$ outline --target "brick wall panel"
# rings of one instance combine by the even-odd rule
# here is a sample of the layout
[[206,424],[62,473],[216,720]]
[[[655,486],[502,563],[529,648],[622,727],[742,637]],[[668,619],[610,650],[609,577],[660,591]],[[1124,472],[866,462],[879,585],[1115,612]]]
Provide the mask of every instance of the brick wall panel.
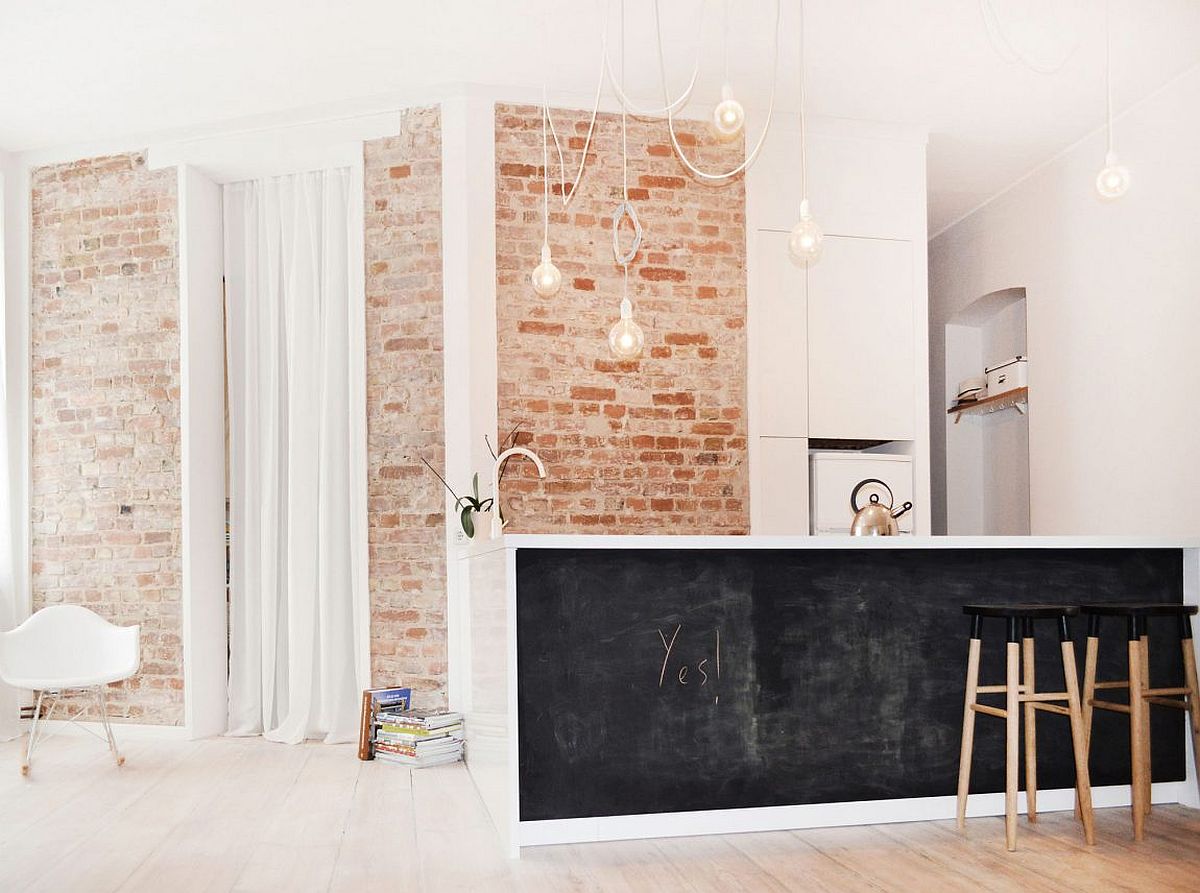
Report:
[[[630,195],[645,230],[642,246],[629,271],[630,296],[647,341],[642,359],[617,362],[608,351],[607,332],[618,317],[622,275],[611,254],[611,214],[623,195],[619,115],[601,115],[579,192],[565,212],[552,197],[549,241],[564,284],[553,298],[538,297],[528,280],[542,243],[542,123],[537,106],[496,106],[496,208],[499,424],[505,433],[520,421],[548,468],[548,479],[539,481],[528,463],[514,463],[503,485],[513,531],[544,532],[739,534],[749,529],[746,417],[746,315],[745,196],[741,179],[717,187],[691,178],[673,155],[664,121],[628,121]],[[742,144],[716,143],[701,123],[680,124],[679,140],[698,163],[709,169],[734,167],[743,153]],[[564,153],[570,178],[577,167],[590,114],[557,109],[553,114],[560,134],[573,134]]]
[[84,604],[117,624],[141,623],[142,661],[140,674],[108,692],[114,715],[141,722],[180,724],[183,719],[181,628],[181,510],[176,180],[174,171],[149,172],[139,152],[43,167],[32,172],[32,303],[31,308],[32,414],[32,561],[34,608],[63,603]]
[[446,619],[444,499],[440,483],[417,459],[421,455],[441,471],[444,465],[441,215],[441,141],[439,108],[408,111],[400,136],[370,141],[365,147],[369,512],[372,677],[375,684],[411,684],[417,705],[444,706],[446,693]]

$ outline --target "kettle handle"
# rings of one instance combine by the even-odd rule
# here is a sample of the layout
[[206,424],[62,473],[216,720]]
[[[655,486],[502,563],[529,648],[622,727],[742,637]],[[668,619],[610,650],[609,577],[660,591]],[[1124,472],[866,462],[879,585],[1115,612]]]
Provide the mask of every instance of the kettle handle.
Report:
[[871,478],[860,481],[853,489],[850,498],[850,504],[853,512],[857,513],[860,509],[856,501],[859,492],[866,484],[876,483],[882,485],[887,491],[889,495],[889,503],[888,508],[890,509],[894,503],[894,495],[889,485],[883,480]]

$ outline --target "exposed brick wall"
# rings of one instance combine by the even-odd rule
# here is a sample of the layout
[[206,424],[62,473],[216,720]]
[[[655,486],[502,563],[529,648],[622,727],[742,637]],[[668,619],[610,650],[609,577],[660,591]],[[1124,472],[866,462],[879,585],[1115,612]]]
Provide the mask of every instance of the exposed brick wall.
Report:
[[179,724],[183,718],[181,631],[181,488],[179,418],[179,315],[175,171],[147,171],[141,154],[131,153],[40,168],[32,174],[32,560],[34,609],[56,603],[80,603],[118,624],[141,623],[142,662],[139,674],[108,694],[115,714],[143,722]]
[[[645,229],[642,247],[630,268],[630,296],[647,341],[641,360],[617,362],[608,351],[607,332],[618,317],[622,275],[612,256],[610,218],[622,195],[620,115],[602,115],[579,192],[565,212],[552,196],[549,240],[564,283],[558,295],[542,299],[531,287],[528,274],[537,263],[542,236],[542,123],[537,106],[496,106],[496,201],[499,424],[503,433],[521,421],[548,467],[548,479],[537,481],[529,462],[514,463],[503,485],[512,530],[527,532],[662,533],[747,533],[749,528],[746,405],[745,195],[742,180],[715,187],[691,178],[673,155],[665,122],[628,120],[630,197]],[[728,168],[740,161],[743,146],[713,141],[705,124],[680,124],[680,143],[708,169]],[[577,167],[589,114],[556,109],[560,138],[569,139],[568,181]]]
[[437,107],[409,111],[400,135],[368,142],[365,149],[368,445],[372,677],[376,685],[402,682],[413,687],[416,704],[433,706],[446,703],[446,619],[444,498],[440,483],[417,459],[421,455],[441,471],[444,467],[440,111]]

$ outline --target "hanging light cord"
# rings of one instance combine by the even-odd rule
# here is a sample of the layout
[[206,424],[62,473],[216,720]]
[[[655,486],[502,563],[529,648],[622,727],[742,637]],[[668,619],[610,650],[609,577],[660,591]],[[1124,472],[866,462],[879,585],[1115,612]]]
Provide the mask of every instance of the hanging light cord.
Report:
[[804,0],[800,0],[799,6],[800,50],[798,89],[799,93],[800,154],[800,168],[801,200],[807,200],[807,167],[806,148],[807,140],[806,117],[806,44],[805,7]]
[[548,163],[548,137],[547,132],[548,104],[546,100],[546,89],[544,85],[543,90],[543,111],[542,122],[543,152],[543,217],[544,227],[543,244],[548,244],[549,184],[550,173]]
[[[622,105],[621,122],[622,153],[623,205],[628,206],[629,200],[628,177],[627,126],[627,115],[624,105]],[[620,10],[621,16],[621,81],[623,86],[625,78],[625,1],[621,0]],[[628,277],[629,263],[632,258],[628,258],[622,265],[623,271],[622,312],[629,302],[628,293]],[[614,246],[616,243],[616,223],[614,223]]]
[[1068,64],[1075,54],[1081,43],[1081,25],[1083,14],[1083,2],[1075,4],[1078,11],[1076,17],[1075,40],[1057,63],[1048,65],[1035,61],[1026,53],[1019,50],[1011,40],[994,5],[994,0],[980,0],[980,7],[989,39],[997,53],[1006,61],[1016,61],[1037,74],[1050,75],[1056,74]]
[[729,74],[730,70],[729,63],[729,12],[730,0],[724,0],[723,5],[723,32],[722,37],[723,43],[722,47],[723,53],[723,67],[724,83],[728,85],[730,81]]
[[1105,5],[1105,77],[1107,154],[1111,155],[1113,151],[1113,109],[1111,79],[1111,0],[1106,0]]
[[566,208],[574,197],[585,170],[586,161],[593,137],[605,80],[609,82],[623,109],[638,117],[657,117],[681,109],[690,99],[698,79],[705,12],[705,4],[701,8],[693,69],[686,89],[674,100],[670,100],[661,108],[641,108],[628,97],[621,82],[613,72],[608,49],[608,37],[611,3],[606,2],[602,30],[601,70],[598,79],[588,130],[577,171],[568,190],[566,178],[566,164],[562,145],[546,97],[543,97],[544,116],[557,153],[562,207]]
[[624,108],[634,117],[650,118],[664,116],[670,111],[679,111],[688,103],[698,80],[703,42],[704,27],[708,4],[702,0],[698,17],[698,25],[692,74],[685,89],[676,99],[667,101],[662,107],[654,108],[641,107],[624,92],[623,77],[619,80],[614,73],[607,52],[605,52],[605,70],[611,87]]
[[[772,84],[766,118],[762,132],[753,149],[740,164],[729,170],[715,173],[700,169],[687,156],[679,142],[674,126],[674,112],[668,101],[666,109],[668,128],[672,144],[678,158],[688,171],[702,180],[717,181],[729,179],[745,171],[755,160],[763,147],[772,120],[776,96],[779,52],[781,0],[775,0],[775,37],[773,45],[772,74]],[[654,10],[657,51],[664,98],[665,103],[668,99],[665,59],[663,49],[661,21],[660,0],[654,0]]]

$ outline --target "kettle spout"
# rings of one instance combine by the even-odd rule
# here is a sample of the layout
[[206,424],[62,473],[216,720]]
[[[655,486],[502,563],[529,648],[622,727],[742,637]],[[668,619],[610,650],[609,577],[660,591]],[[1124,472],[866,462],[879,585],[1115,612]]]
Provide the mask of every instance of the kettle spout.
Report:
[[893,519],[897,519],[913,508],[913,502],[905,502],[899,507],[891,511],[891,516]]

